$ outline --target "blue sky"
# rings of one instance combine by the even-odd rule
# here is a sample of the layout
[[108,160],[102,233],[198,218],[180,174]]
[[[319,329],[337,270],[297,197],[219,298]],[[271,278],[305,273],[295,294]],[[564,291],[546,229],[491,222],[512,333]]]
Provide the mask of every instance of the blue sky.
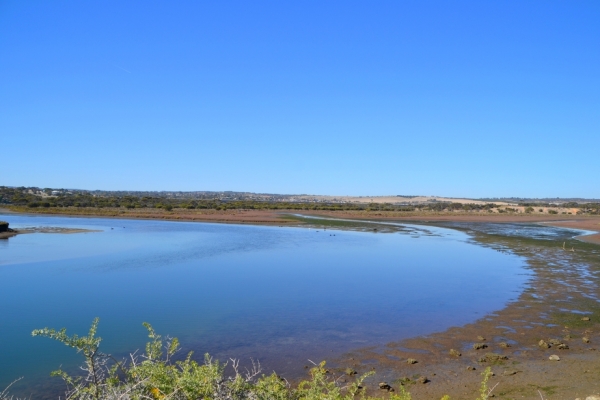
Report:
[[3,162],[0,185],[119,190],[212,190],[349,195],[413,194],[470,197],[504,196],[551,197],[600,197],[600,1],[160,1],[5,1],[0,1],[0,146]]

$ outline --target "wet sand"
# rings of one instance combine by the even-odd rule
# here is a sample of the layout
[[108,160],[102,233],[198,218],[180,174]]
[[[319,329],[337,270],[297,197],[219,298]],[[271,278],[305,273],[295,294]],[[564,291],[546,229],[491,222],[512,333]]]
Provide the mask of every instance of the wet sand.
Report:
[[[562,221],[555,221],[547,222],[547,224],[553,226],[571,228],[600,232],[600,218],[595,218],[593,219],[582,219]],[[591,243],[600,244],[600,233],[593,234],[581,236],[577,239]]]
[[[476,398],[482,377],[481,373],[489,366],[495,374],[490,380],[490,387],[497,385],[493,392],[496,398],[511,399],[540,399],[540,394],[546,399],[574,399],[600,393],[600,343],[600,248],[597,244],[600,234],[545,240],[488,234],[470,230],[482,223],[533,223],[594,231],[600,231],[600,217],[506,215],[454,215],[400,216],[346,213],[310,212],[312,216],[347,218],[384,222],[407,222],[436,225],[458,229],[451,223],[460,222],[479,244],[524,257],[531,279],[525,291],[503,309],[485,316],[474,323],[424,337],[418,337],[378,347],[359,349],[331,362],[333,372],[342,377],[348,367],[361,374],[375,369],[377,375],[367,380],[367,390],[372,394],[382,394],[377,383],[386,382],[397,389],[401,384],[412,393],[414,399],[438,399],[447,393],[454,399]],[[551,348],[539,347],[540,339],[550,344]],[[417,381],[422,375],[428,379],[424,385]],[[472,347],[478,342],[486,347],[476,350]],[[551,355],[559,355],[560,361],[548,360]],[[417,360],[414,364],[407,363],[409,359]]]
[[0,239],[4,239],[12,237],[18,235],[22,234],[43,233],[73,234],[78,233],[101,232],[98,230],[94,230],[73,228],[53,227],[30,227],[32,228],[12,229],[8,232],[0,232]]
[[[550,225],[589,230],[600,232],[600,216],[578,216],[570,215],[489,213],[485,212],[444,212],[352,211],[292,210],[202,210],[174,209],[170,211],[159,209],[84,208],[64,208],[32,209],[11,207],[10,209],[0,208],[0,213],[12,213],[38,215],[51,215],[135,219],[154,219],[163,220],[250,224],[285,225],[299,225],[297,220],[286,218],[289,214],[296,214],[328,217],[333,218],[378,221],[437,222],[453,221],[458,222],[545,223]],[[587,239],[600,244],[600,237],[596,235]]]
[[254,210],[197,210],[175,209],[171,211],[167,211],[160,209],[135,209],[129,210],[117,208],[76,208],[36,209],[37,210],[15,208],[7,209],[0,208],[0,214],[4,213],[8,214],[12,213],[26,215],[69,216],[103,218],[163,220],[196,222],[235,223],[242,224],[246,223],[251,224],[258,224],[275,225],[288,224],[291,222],[282,217],[287,214],[290,212]]
[[18,233],[14,231],[10,231],[6,232],[0,232],[0,239],[8,239],[8,238],[16,236]]
[[301,214],[337,218],[345,218],[362,220],[381,221],[408,222],[421,223],[425,222],[434,224],[437,222],[476,222],[505,223],[536,223],[559,227],[579,229],[599,232],[599,233],[577,237],[580,240],[591,243],[600,244],[600,220],[600,216],[584,216],[537,214],[538,215],[524,214],[456,213],[449,212],[437,213],[395,213],[373,212],[369,213],[365,212],[334,212],[315,211]]
[[[434,399],[448,393],[453,399],[474,398],[481,381],[481,373],[489,365],[496,376],[490,378],[490,387],[496,384],[495,397],[509,399],[540,399],[539,389],[545,399],[574,399],[600,393],[600,355],[596,349],[600,349],[600,291],[598,283],[600,271],[600,247],[572,240],[567,241],[570,251],[563,250],[559,243],[510,238],[491,238],[476,234],[474,238],[482,244],[504,252],[512,252],[527,258],[527,269],[533,274],[528,287],[516,300],[503,309],[485,316],[474,323],[424,337],[419,337],[379,347],[360,349],[336,361],[340,372],[349,366],[361,373],[375,368],[377,375],[367,384],[372,394],[378,392],[377,382],[384,381],[397,388],[403,379],[415,399]],[[540,340],[557,343],[548,348],[538,346]],[[484,360],[489,353],[507,359]],[[414,381],[420,376],[426,376],[429,383],[423,384]],[[558,355],[561,361],[549,361],[550,355]],[[487,347],[475,351],[473,345],[482,344]],[[406,363],[409,358],[417,360],[415,364]]]

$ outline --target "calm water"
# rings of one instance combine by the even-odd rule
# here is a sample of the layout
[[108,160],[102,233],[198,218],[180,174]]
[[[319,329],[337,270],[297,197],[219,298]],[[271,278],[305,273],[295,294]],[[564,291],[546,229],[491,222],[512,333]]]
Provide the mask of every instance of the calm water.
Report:
[[179,337],[185,352],[193,350],[199,359],[206,351],[222,360],[230,357],[259,359],[267,372],[273,370],[292,376],[302,373],[307,360],[329,359],[353,348],[379,344],[471,322],[516,298],[528,280],[523,259],[473,244],[466,234],[448,229],[424,227],[402,233],[384,234],[309,229],[149,221],[3,215],[12,227],[45,226],[97,229],[102,232],[79,234],[25,234],[0,242],[0,388],[16,377],[25,376],[19,387],[36,388],[59,365],[70,369],[80,361],[73,351],[46,338],[31,338],[31,330],[46,326],[67,328],[67,332],[85,334],[93,318],[99,316],[103,350],[120,356],[145,346],[146,337],[142,322],[151,322],[158,332]]

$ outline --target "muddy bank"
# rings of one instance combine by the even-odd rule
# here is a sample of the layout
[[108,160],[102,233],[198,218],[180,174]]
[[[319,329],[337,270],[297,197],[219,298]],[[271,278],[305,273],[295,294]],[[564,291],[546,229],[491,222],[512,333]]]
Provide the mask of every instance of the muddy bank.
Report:
[[158,220],[178,221],[187,222],[204,222],[250,224],[263,225],[285,225],[291,223],[285,217],[285,213],[277,211],[263,210],[198,210],[176,209],[169,211],[161,209],[132,209],[110,208],[69,208],[43,209],[35,210],[13,207],[10,209],[4,209],[0,208],[0,213],[8,213],[28,215],[72,216],[98,218],[135,219]]
[[[561,221],[552,221],[545,223],[552,226],[569,228],[582,229],[592,231],[600,232],[600,222],[600,218],[590,218],[586,219],[582,219]],[[578,239],[587,242],[591,243],[600,244],[600,233],[584,235],[578,237]]]
[[298,225],[299,221],[289,218],[290,215],[299,214],[343,219],[393,221],[409,221],[416,222],[420,221],[441,222],[447,221],[466,222],[496,222],[500,223],[511,222],[543,222],[553,224],[571,224],[570,227],[600,232],[600,216],[586,216],[514,213],[460,212],[437,212],[359,211],[285,210],[259,210],[251,209],[221,210],[197,209],[193,210],[183,209],[174,209],[170,211],[159,209],[87,208],[73,208],[31,209],[20,207],[10,208],[0,208],[0,213],[14,213],[38,215],[54,215],[88,217],[171,220],[176,221],[188,221],[251,224],[282,225]]
[[[392,388],[402,384],[412,393],[414,399],[435,399],[447,394],[456,399],[475,398],[481,381],[481,373],[489,365],[496,376],[490,378],[490,387],[499,384],[494,390],[495,397],[505,399],[540,399],[540,393],[547,399],[573,399],[600,392],[600,341],[600,246],[581,242],[568,236],[549,239],[505,236],[485,233],[485,229],[474,224],[458,228],[469,232],[477,243],[500,251],[513,253],[525,258],[532,277],[527,287],[517,300],[503,309],[482,318],[474,323],[424,337],[419,337],[378,347],[359,349],[335,361],[336,371],[341,374],[347,367],[362,373],[373,369],[378,373],[366,384],[371,393],[380,393],[378,382],[387,381]],[[561,361],[550,361],[549,356],[557,355]],[[427,378],[427,383],[418,382],[422,376]]]

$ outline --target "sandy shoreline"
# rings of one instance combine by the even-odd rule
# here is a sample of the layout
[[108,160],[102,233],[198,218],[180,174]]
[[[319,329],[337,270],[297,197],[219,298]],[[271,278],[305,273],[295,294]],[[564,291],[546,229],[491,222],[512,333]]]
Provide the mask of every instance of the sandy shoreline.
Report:
[[538,214],[503,214],[452,212],[428,212],[334,211],[308,210],[304,211],[292,210],[194,210],[176,209],[169,212],[159,209],[144,209],[136,210],[84,208],[78,208],[26,211],[0,208],[0,213],[12,214],[104,218],[161,220],[195,222],[204,222],[273,225],[298,225],[298,221],[285,217],[292,214],[370,221],[403,221],[416,223],[421,222],[482,222],[505,223],[541,223],[561,227],[580,229],[599,232],[581,239],[593,243],[600,244],[600,216],[582,216]]
[[0,232],[0,239],[8,239],[8,238],[23,234],[43,233],[48,234],[74,234],[78,233],[101,232],[98,230],[94,230],[74,228],[52,227],[31,227],[33,228],[12,229],[7,232]]
[[315,211],[304,213],[307,215],[322,216],[327,217],[356,219],[360,220],[410,222],[418,223],[427,222],[433,223],[438,222],[472,222],[501,223],[536,223],[559,227],[571,228],[598,232],[598,233],[579,237],[579,239],[590,243],[600,244],[600,216],[587,216],[583,217],[579,216],[575,217],[571,215],[567,216],[533,215],[521,214],[476,214],[442,213],[435,214],[417,213],[410,215],[400,215],[391,213],[387,214],[379,212],[370,213],[354,212],[329,212]]
[[[398,386],[402,377],[410,378],[406,386],[415,400],[439,398],[446,393],[454,399],[473,398],[478,389],[483,369],[490,365],[495,374],[491,379],[491,385],[498,384],[495,394],[497,398],[512,399],[540,399],[538,390],[548,399],[574,399],[600,393],[600,357],[596,348],[600,348],[600,307],[596,299],[600,299],[600,233],[566,240],[566,251],[562,247],[562,242],[491,236],[476,232],[469,234],[482,245],[513,253],[524,258],[532,278],[525,291],[503,309],[485,316],[473,323],[424,337],[418,337],[377,347],[358,349],[330,363],[340,373],[347,368],[352,368],[360,373],[370,371],[374,366],[378,374],[367,381],[367,389],[373,394],[382,394],[377,388],[377,381],[387,381],[393,386]],[[367,221],[440,224],[456,222],[477,224],[482,222],[505,223],[535,223],[600,232],[600,217],[529,215],[473,215],[449,213],[432,214],[339,212],[310,211],[306,213],[274,211],[216,211],[199,213],[129,213],[107,217],[289,226],[301,226],[307,224],[288,216],[296,214]],[[537,343],[541,340],[555,339],[569,347],[563,351],[556,345],[548,349],[539,347]],[[479,361],[489,352],[508,359],[496,361]],[[415,378],[426,375],[429,381],[425,384],[415,383]],[[473,350],[473,343],[484,343],[488,348],[481,350]],[[556,363],[547,359],[553,353],[562,359]],[[460,356],[450,355],[450,348],[461,352]],[[417,359],[417,363],[409,364],[405,361],[410,358]],[[589,316],[590,321],[581,321],[583,315]]]
[[[538,390],[548,399],[566,399],[585,398],[590,395],[600,393],[600,356],[596,349],[600,347],[600,292],[598,282],[600,263],[598,246],[567,239],[568,251],[562,249],[562,244],[555,241],[528,240],[520,238],[490,238],[476,232],[473,238],[482,245],[518,255],[527,260],[526,268],[532,275],[530,282],[517,299],[502,309],[484,316],[476,322],[423,337],[417,337],[383,346],[355,350],[338,361],[341,368],[349,366],[363,373],[376,364],[379,381],[397,382],[403,377],[427,376],[431,383],[425,384],[414,383],[408,387],[416,399],[440,398],[444,394],[450,394],[452,398],[472,398],[479,384],[484,367],[490,366],[495,375],[490,381],[498,386],[494,392],[497,398],[515,399],[519,398],[540,399]],[[544,349],[537,344],[541,340],[555,340],[569,347],[561,350],[557,345]],[[498,361],[479,361],[489,353],[508,359]],[[487,348],[479,350],[472,348],[475,343],[483,343]],[[556,354],[561,358],[559,362],[550,361],[548,356]],[[416,365],[406,364],[409,357],[417,360]],[[450,354],[452,349],[459,351],[460,356]],[[589,317],[591,321],[582,321],[582,317]]]

